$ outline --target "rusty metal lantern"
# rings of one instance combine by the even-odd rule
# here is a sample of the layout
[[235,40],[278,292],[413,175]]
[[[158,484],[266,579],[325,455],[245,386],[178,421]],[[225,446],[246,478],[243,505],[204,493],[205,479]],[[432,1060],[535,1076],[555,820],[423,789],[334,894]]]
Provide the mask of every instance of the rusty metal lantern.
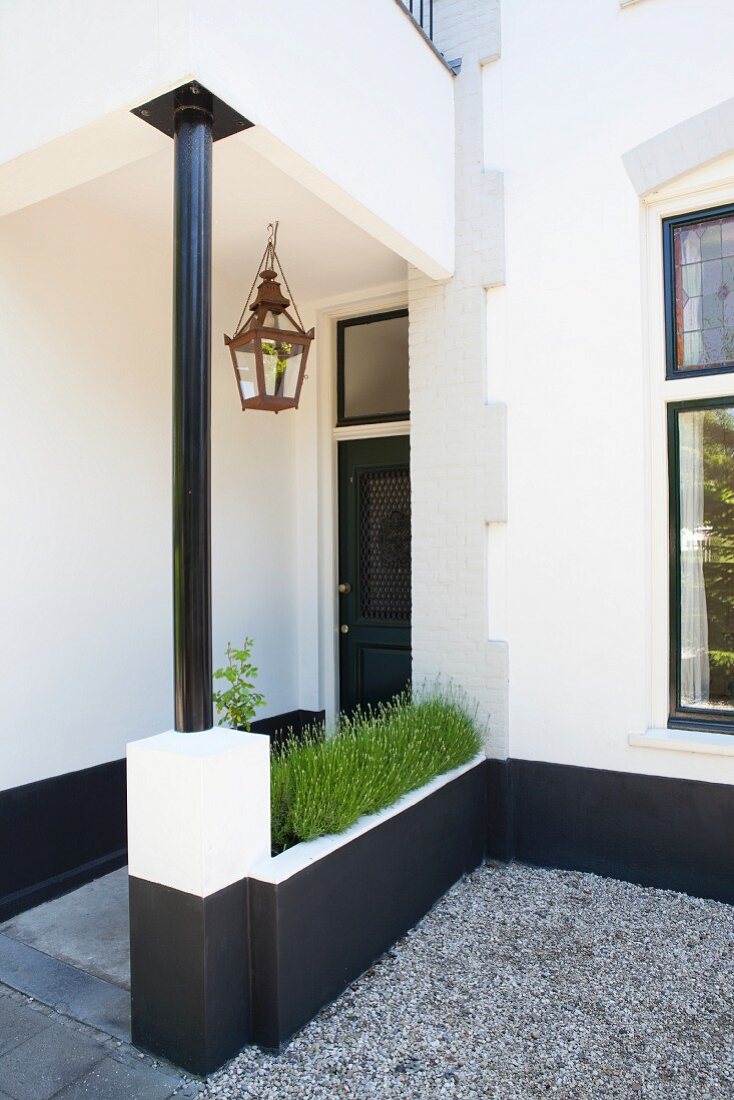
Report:
[[254,298],[250,301],[258,278],[256,274],[233,337],[225,335],[224,340],[230,350],[242,409],[257,409],[276,412],[298,406],[310,345],[314,337],[313,327],[307,332],[304,328],[296,304],[292,303],[297,322],[288,310],[292,302],[283,294],[277,277],[279,272],[288,293],[292,295],[276,252],[277,222],[269,226],[269,239],[258,269],[261,281]]

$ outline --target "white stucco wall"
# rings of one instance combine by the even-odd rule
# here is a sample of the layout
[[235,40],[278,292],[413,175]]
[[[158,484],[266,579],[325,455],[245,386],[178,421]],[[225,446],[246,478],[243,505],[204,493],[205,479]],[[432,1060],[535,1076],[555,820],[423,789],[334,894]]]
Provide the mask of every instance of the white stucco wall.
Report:
[[[0,480],[2,507],[0,530],[0,789],[122,757],[126,742],[161,732],[172,725],[170,530],[171,237],[142,235],[132,222],[112,219],[69,198],[53,198],[0,220]],[[213,337],[213,568],[215,661],[220,662],[227,642],[252,635],[268,714],[298,707],[298,576],[295,564],[295,419],[241,413],[221,332],[230,330],[239,313],[242,288],[229,286],[214,272]]]
[[[447,674],[466,688],[489,717],[488,754],[734,783],[732,739],[709,737],[704,745],[640,747],[629,743],[667,722],[667,571],[664,403],[693,394],[656,382],[663,372],[660,270],[660,216],[734,200],[734,170],[721,162],[682,178],[680,174],[734,149],[732,90],[727,43],[734,26],[734,11],[723,1],[648,0],[621,7],[617,0],[548,5],[540,0],[507,0],[491,5],[468,0],[436,0],[436,44],[464,62],[456,83],[457,253],[455,279],[437,284],[415,271],[410,278],[412,446],[414,525],[414,668],[419,677]],[[705,395],[734,394],[731,375],[708,380]]]
[[[734,9],[724,0],[649,0],[621,9],[616,0],[570,0],[551,6],[541,0],[503,0],[501,78],[503,164],[506,203],[508,470],[508,631],[510,678],[510,756],[734,783],[734,760],[725,757],[630,747],[627,738],[660,723],[654,708],[654,670],[666,665],[666,630],[651,621],[652,576],[666,565],[652,561],[650,539],[652,419],[662,411],[647,399],[650,371],[663,371],[662,361],[650,359],[650,325],[660,325],[660,315],[646,311],[644,250],[647,221],[622,157],[666,129],[733,96],[728,44],[734,31]],[[485,71],[486,143],[496,141],[496,81]],[[682,163],[671,146],[656,178],[666,179],[666,163]],[[705,192],[690,196],[690,210],[707,205]],[[720,393],[734,393],[732,377],[717,380]],[[655,233],[648,244],[657,263],[661,243]]]

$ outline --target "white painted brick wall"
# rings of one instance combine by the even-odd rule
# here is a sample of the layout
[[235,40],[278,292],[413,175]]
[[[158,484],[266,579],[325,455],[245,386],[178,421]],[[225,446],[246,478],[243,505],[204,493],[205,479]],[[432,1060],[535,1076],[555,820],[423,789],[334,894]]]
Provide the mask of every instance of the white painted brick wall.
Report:
[[500,53],[499,0],[435,0],[435,41],[447,59],[462,58],[462,71],[456,81],[456,275],[450,282],[437,284],[413,268],[409,277],[412,496],[413,520],[413,673],[416,685],[440,675],[463,687],[478,703],[483,720],[489,720],[488,753],[501,757],[507,753],[508,652],[506,642],[488,639],[487,523],[506,521],[506,406],[486,403],[486,287],[504,282],[504,209],[502,173],[483,171],[482,64]]

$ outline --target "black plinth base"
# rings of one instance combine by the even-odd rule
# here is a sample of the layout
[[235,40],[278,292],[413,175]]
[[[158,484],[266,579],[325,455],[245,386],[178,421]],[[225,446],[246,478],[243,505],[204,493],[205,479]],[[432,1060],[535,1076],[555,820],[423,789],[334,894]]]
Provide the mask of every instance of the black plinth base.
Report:
[[251,1039],[248,913],[248,884],[246,879],[204,898],[134,877],[130,878],[131,1005],[132,1043],[193,1073],[204,1075],[217,1069]]

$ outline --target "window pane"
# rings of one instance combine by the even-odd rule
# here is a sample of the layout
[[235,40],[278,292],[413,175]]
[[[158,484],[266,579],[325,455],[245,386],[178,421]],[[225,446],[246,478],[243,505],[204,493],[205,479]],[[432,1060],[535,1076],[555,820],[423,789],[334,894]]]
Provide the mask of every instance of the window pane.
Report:
[[734,367],[734,213],[677,226],[673,230],[675,323],[675,370],[689,370]]
[[343,322],[343,419],[348,420],[387,417],[407,416],[409,408],[408,387],[408,316],[401,315],[355,323]]
[[734,713],[734,404],[723,407],[685,410],[678,414],[679,492],[679,561],[678,584],[680,608],[679,699],[681,707]]

